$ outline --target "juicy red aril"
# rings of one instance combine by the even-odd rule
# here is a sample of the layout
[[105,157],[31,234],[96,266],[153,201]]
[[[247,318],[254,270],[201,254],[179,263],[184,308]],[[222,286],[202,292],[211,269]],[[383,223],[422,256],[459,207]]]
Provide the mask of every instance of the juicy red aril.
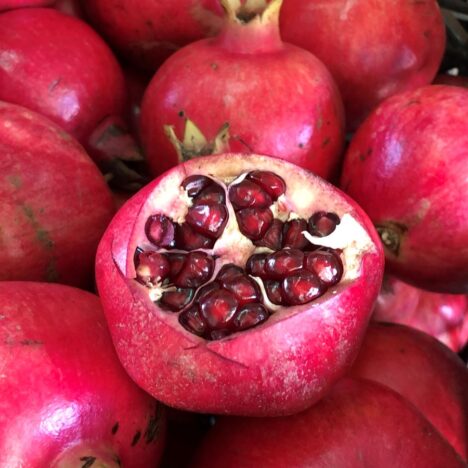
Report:
[[326,291],[320,280],[315,274],[305,270],[302,270],[293,275],[284,278],[281,284],[281,294],[286,304],[293,305],[300,305],[308,303],[322,295]]
[[323,237],[327,236],[332,233],[340,222],[340,218],[334,213],[326,212],[316,212],[310,217],[309,222],[309,232],[313,235],[319,237]]
[[203,252],[197,252],[195,251],[188,254],[184,263],[178,275],[173,280],[176,287],[183,288],[195,288],[200,286],[209,280],[212,274],[214,266],[214,262],[213,258]]
[[234,207],[235,209],[248,208],[267,208],[272,204],[272,200],[268,193],[263,190],[260,186],[246,179],[237,184],[231,186],[229,190],[229,199]]
[[283,299],[281,293],[281,282],[278,281],[268,280],[264,282],[265,288],[265,290],[269,299],[273,304],[280,305],[283,303]]
[[259,302],[262,298],[260,289],[258,285],[254,280],[247,276],[243,275],[227,280],[221,281],[223,288],[232,293],[233,293],[241,305],[247,304],[248,303]]
[[304,231],[307,231],[307,222],[303,219],[293,219],[284,225],[283,247],[298,249],[305,249],[309,243],[303,234]]
[[234,279],[244,275],[244,272],[242,268],[233,264],[225,264],[218,273],[217,278],[217,280],[221,282],[222,283],[226,281],[230,281]]
[[180,249],[187,250],[206,249],[212,249],[216,240],[196,232],[189,224],[185,223],[184,224],[176,226],[175,247]]
[[228,214],[227,209],[224,205],[218,204],[210,205],[202,204],[198,204],[191,207],[188,211],[186,217],[186,222],[198,232],[206,236],[217,238],[221,235],[228,219]]
[[224,188],[217,184],[212,184],[199,193],[194,199],[194,204],[204,204],[208,205],[215,204],[220,204],[224,205],[226,201],[225,191]]
[[259,240],[255,241],[255,245],[259,246],[266,247],[272,250],[277,250],[281,249],[282,241],[283,223],[278,219],[274,219],[272,224],[263,237]]
[[182,183],[182,187],[186,190],[189,197],[195,197],[203,190],[215,181],[205,176],[201,175],[193,175],[186,178]]
[[195,305],[190,308],[180,313],[179,318],[179,323],[186,329],[190,332],[200,336],[202,336],[205,334],[207,327],[205,322],[201,316],[198,306]]
[[203,300],[199,301],[200,311],[202,318],[206,321],[207,325],[213,329],[221,329],[227,326],[230,320],[233,318],[239,304],[235,296],[227,291],[221,289],[219,290],[215,290],[204,296]]
[[335,253],[328,251],[318,251],[307,254],[305,263],[305,267],[316,274],[325,285],[331,286],[339,282],[343,273],[343,268],[341,260]]
[[166,254],[170,264],[170,272],[169,277],[171,278],[175,278],[178,274],[182,268],[187,256],[187,254],[181,253],[170,253]]
[[273,220],[273,215],[270,209],[245,208],[237,212],[236,216],[238,223],[240,232],[253,241],[261,239],[266,233],[272,224]]
[[244,330],[255,326],[265,321],[269,316],[269,314],[265,307],[261,304],[248,304],[240,308],[235,317],[233,321],[233,326],[238,330]]
[[283,179],[274,173],[267,171],[252,171],[247,175],[247,179],[251,180],[261,187],[269,194],[271,198],[275,201],[286,191],[286,185]]
[[248,260],[246,265],[246,269],[247,273],[257,277],[265,277],[266,273],[265,272],[265,266],[266,262],[267,254],[253,254]]
[[174,226],[171,220],[166,216],[162,214],[158,214],[149,217],[145,225],[145,233],[149,241],[155,245],[159,247],[167,247],[171,246],[174,240]]
[[154,284],[158,281],[161,282],[170,274],[170,264],[168,258],[163,254],[156,252],[140,252],[136,257],[136,274],[137,280],[143,284],[148,285]]
[[295,249],[284,249],[267,256],[265,266],[266,279],[278,279],[291,274],[303,268],[304,258],[304,254],[302,251]]
[[194,289],[189,289],[178,288],[174,290],[165,291],[160,298],[159,303],[162,307],[170,310],[174,312],[177,312],[183,309],[190,303],[193,298],[194,294]]

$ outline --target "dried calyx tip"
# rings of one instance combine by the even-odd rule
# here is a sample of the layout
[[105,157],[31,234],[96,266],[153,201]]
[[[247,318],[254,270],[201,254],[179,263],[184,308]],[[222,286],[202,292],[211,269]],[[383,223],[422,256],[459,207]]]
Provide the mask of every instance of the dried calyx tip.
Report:
[[247,0],[243,3],[239,0],[220,0],[222,6],[229,20],[242,24],[246,24],[252,21],[253,19],[258,18],[260,22],[265,23],[274,18],[279,18],[279,13],[283,0],[272,0],[268,2],[267,0]]

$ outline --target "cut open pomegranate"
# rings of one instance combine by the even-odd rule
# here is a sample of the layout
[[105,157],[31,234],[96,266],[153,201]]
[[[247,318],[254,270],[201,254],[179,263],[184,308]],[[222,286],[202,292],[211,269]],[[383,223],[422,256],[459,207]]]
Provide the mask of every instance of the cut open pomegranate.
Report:
[[[338,190],[316,176],[286,162],[263,156],[229,154],[192,160],[169,171],[140,192],[119,213],[109,228],[100,246],[97,265],[97,282],[117,348],[128,371],[141,386],[164,402],[186,409],[244,414],[284,414],[300,410],[320,397],[351,363],[361,341],[382,277],[382,253],[375,233],[364,213]],[[182,387],[190,382],[191,390],[184,392]],[[154,372],[161,376],[157,379],[149,376]]]

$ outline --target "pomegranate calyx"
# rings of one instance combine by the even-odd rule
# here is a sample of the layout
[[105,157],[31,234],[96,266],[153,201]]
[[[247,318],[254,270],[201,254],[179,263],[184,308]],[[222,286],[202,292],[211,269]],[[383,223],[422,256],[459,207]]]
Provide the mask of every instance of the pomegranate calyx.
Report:
[[178,156],[179,162],[184,162],[199,156],[209,155],[217,153],[221,153],[227,149],[227,144],[230,138],[229,131],[229,123],[225,122],[220,128],[213,141],[208,141],[204,134],[196,124],[191,119],[186,119],[183,139],[180,141],[175,132],[175,127],[172,125],[164,125],[164,132],[174,147]]
[[386,250],[394,256],[398,258],[400,249],[402,238],[408,229],[407,227],[399,223],[391,221],[380,223],[375,225],[377,231]]
[[269,3],[265,0],[247,0],[243,3],[239,0],[221,0],[220,2],[226,13],[228,19],[239,24],[246,24],[254,22],[265,23],[272,21],[278,21],[279,17],[279,13],[283,0],[273,0]]

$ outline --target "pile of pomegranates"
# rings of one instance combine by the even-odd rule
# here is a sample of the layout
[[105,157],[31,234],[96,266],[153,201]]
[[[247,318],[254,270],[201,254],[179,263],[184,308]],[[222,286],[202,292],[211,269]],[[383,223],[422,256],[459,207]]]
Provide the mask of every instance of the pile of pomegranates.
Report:
[[468,467],[468,449],[468,4],[463,0],[390,1],[370,0],[0,0],[0,417],[0,468],[253,468]]

